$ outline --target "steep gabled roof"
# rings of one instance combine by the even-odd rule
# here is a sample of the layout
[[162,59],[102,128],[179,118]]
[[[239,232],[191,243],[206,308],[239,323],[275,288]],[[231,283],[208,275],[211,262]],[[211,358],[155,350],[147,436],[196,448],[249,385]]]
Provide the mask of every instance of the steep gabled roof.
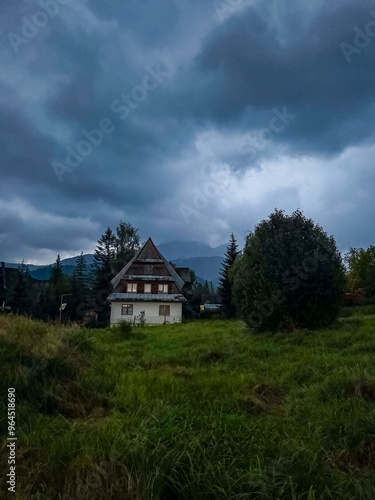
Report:
[[170,275],[174,280],[179,291],[181,292],[184,285],[184,281],[177,273],[160,252],[157,248],[153,242],[150,237],[146,242],[133,258],[125,266],[110,282],[115,290],[121,280],[126,276],[127,272],[131,266],[135,261],[151,261],[158,260],[163,262],[167,270]]

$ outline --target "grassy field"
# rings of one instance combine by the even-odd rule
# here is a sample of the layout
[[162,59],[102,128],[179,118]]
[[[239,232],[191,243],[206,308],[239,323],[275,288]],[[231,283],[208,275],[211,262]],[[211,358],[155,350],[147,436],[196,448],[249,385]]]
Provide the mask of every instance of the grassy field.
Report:
[[[2,436],[7,434],[6,405],[7,387],[15,387],[17,406],[17,493],[8,497],[19,499],[103,500],[112,499],[307,499],[375,499],[375,322],[374,307],[350,309],[331,329],[259,335],[249,332],[242,322],[218,320],[136,329],[128,337],[115,330],[62,329],[19,317],[0,316],[0,379],[3,398],[0,419]],[[5,480],[7,469],[6,439],[2,439],[0,465],[2,473],[1,498],[7,498]]]

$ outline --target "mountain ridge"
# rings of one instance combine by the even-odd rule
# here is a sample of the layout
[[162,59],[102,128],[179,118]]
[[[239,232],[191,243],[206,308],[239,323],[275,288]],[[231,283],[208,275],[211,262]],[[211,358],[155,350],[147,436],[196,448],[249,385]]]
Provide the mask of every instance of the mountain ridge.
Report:
[[[187,267],[194,270],[198,276],[205,280],[213,282],[214,286],[217,286],[220,266],[226,249],[226,245],[221,245],[214,248],[204,243],[196,241],[184,241],[172,240],[172,241],[159,244],[157,247],[167,260],[172,262],[178,266]],[[50,269],[55,263],[43,265],[24,264],[28,267],[31,277],[40,280],[48,280],[50,273]],[[78,255],[75,257],[71,257],[60,260],[66,274],[70,276],[73,274]],[[93,262],[94,254],[84,254],[88,270]],[[5,263],[6,267],[17,268],[22,264],[12,263]]]

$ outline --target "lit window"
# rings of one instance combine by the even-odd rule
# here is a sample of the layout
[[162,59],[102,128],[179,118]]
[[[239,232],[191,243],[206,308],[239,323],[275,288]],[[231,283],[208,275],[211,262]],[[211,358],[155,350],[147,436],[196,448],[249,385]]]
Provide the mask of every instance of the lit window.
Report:
[[168,292],[168,284],[159,284],[158,290],[160,294],[161,293],[167,294]]
[[168,305],[160,305],[159,308],[159,315],[162,316],[170,316],[170,306]]
[[133,315],[133,305],[131,304],[123,304],[121,314],[124,315]]
[[130,293],[136,293],[137,291],[137,284],[135,283],[127,283],[127,292]]
[[151,265],[145,265],[144,268],[144,274],[147,275],[152,275],[153,273],[153,266]]
[[144,287],[144,293],[151,293],[151,284],[145,284]]

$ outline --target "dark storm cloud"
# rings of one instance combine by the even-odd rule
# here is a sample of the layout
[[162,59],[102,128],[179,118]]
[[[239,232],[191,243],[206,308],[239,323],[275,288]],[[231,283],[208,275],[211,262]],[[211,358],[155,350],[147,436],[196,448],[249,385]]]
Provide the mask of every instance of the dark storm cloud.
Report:
[[[157,240],[199,238],[215,245],[224,242],[233,227],[244,235],[259,218],[266,217],[275,202],[283,209],[307,208],[320,214],[323,205],[333,214],[326,222],[338,234],[343,245],[349,245],[343,225],[351,228],[352,246],[369,240],[355,222],[363,202],[370,221],[373,214],[367,171],[352,163],[354,157],[338,163],[345,172],[357,168],[352,177],[345,174],[342,186],[331,182],[317,193],[315,206],[306,193],[298,177],[293,185],[273,185],[272,165],[301,157],[326,163],[327,172],[337,157],[350,147],[366,148],[372,142],[374,131],[374,84],[375,36],[369,37],[369,43],[352,53],[350,65],[340,45],[344,42],[354,47],[355,27],[363,30],[373,18],[371,2],[362,0],[300,2],[296,6],[285,0],[270,2],[243,1],[240,7],[221,18],[212,2],[155,0],[120,2],[92,0],[61,3],[51,0],[56,12],[34,35],[14,48],[8,34],[21,35],[25,20],[32,22],[45,0],[16,2],[3,1],[0,8],[0,120],[1,180],[0,249],[5,261],[23,258],[47,259],[59,252],[92,251],[95,242],[108,225],[114,228],[121,218],[139,227],[144,238],[151,235]],[[226,188],[195,213],[195,223],[187,223],[179,211],[181,202],[192,207],[198,191],[204,194],[212,171],[231,165],[233,188]],[[67,154],[87,138],[84,132],[97,130],[104,119],[111,120],[111,131],[73,168],[69,168],[59,181],[51,164],[67,165]],[[256,156],[243,153],[249,137],[257,137],[274,122],[284,127],[256,149]],[[151,73],[165,72],[152,90],[144,91],[144,80]],[[351,219],[342,200],[350,195],[350,186],[356,186]],[[287,125],[274,118],[283,112],[295,116]],[[372,157],[364,151],[361,158],[367,161]],[[322,170],[319,162],[316,180]]]
[[[328,2],[306,25],[306,12],[293,16],[293,6],[284,2],[278,2],[278,10],[284,13],[286,19],[293,19],[293,24],[279,27],[270,23],[270,13],[268,8],[250,7],[217,28],[207,39],[188,77],[188,86],[178,94],[176,108],[182,102],[189,102],[183,112],[219,123],[232,123],[232,127],[255,126],[259,123],[259,112],[287,106],[290,112],[298,115],[298,122],[286,130],[282,137],[294,145],[297,150],[327,154],[340,152],[343,148],[373,138],[374,113],[372,108],[375,92],[373,64],[375,57],[375,41],[370,42],[359,54],[354,53],[349,65],[339,45],[344,42],[354,45],[355,25],[363,29],[369,21],[375,22],[375,17],[370,13],[372,6],[371,2]],[[194,81],[199,89],[191,90]]]

